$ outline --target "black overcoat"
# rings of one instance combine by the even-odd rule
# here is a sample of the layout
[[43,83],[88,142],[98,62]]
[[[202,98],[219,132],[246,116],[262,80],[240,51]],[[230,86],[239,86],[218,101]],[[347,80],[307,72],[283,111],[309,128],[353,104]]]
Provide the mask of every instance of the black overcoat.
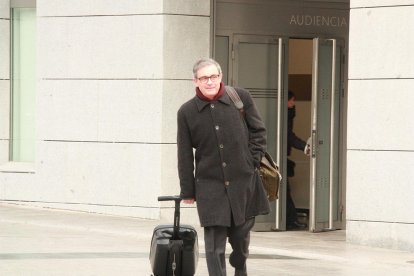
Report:
[[287,155],[290,156],[292,147],[302,151],[305,149],[306,143],[305,141],[298,137],[296,135],[293,131],[294,118],[296,114],[296,109],[297,108],[293,107],[292,108],[288,108],[288,115],[287,136]]
[[258,173],[257,169],[266,147],[266,130],[255,105],[248,91],[240,88],[235,88],[244,104],[244,109],[246,122],[226,92],[216,101],[204,101],[196,96],[181,106],[177,114],[177,128],[178,166],[181,190],[180,194],[183,199],[195,198],[201,226],[225,226],[230,227],[232,214],[235,225],[240,225],[248,218],[269,212],[269,204]]

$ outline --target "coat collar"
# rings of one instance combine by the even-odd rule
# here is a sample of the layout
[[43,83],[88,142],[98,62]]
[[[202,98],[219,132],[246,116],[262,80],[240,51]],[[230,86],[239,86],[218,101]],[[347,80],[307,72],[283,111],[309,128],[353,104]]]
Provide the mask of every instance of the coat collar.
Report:
[[232,103],[232,101],[227,93],[228,92],[226,92],[222,94],[222,96],[215,101],[209,102],[210,101],[205,101],[201,99],[197,96],[194,97],[195,102],[197,106],[199,112],[201,112],[205,107],[211,103],[218,102],[216,101],[221,102],[227,105],[231,105]]

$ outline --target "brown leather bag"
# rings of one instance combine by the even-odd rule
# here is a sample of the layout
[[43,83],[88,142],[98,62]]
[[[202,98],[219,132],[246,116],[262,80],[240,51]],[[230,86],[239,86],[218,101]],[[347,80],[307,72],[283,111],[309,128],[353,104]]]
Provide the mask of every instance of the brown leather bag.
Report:
[[261,160],[260,165],[259,172],[260,170],[260,175],[265,191],[266,189],[268,200],[272,201],[278,198],[278,194],[279,188],[282,178],[282,177],[277,166],[273,160],[269,153],[265,152],[265,154]]

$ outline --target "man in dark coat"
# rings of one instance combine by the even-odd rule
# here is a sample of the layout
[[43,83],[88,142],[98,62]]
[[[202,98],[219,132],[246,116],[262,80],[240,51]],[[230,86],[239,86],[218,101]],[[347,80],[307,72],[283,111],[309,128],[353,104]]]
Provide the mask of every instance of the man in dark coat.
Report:
[[226,275],[225,249],[227,236],[233,250],[229,258],[230,263],[235,269],[235,275],[247,275],[246,268],[250,238],[250,231],[254,224],[255,216],[269,212],[269,204],[258,173],[258,168],[266,147],[266,130],[249,92],[243,89],[237,88],[236,90],[244,104],[244,118],[225,91],[220,65],[212,59],[201,59],[195,63],[193,70],[196,95],[181,106],[177,114],[177,130],[178,168],[181,191],[180,195],[184,203],[193,204],[196,200],[199,219],[204,231],[206,256],[209,275],[216,276]]
[[[288,116],[287,149],[287,155],[290,156],[291,150],[292,147],[302,151],[304,151],[306,146],[306,142],[301,139],[293,132],[293,128],[294,118],[296,114],[295,103],[295,97],[293,91],[288,91]],[[291,193],[289,181],[287,181],[286,207],[286,214],[287,218],[286,220],[287,226],[287,230],[300,229],[304,229],[307,225],[299,222],[294,202],[292,198]],[[287,158],[287,177],[294,177],[294,172],[295,162]]]

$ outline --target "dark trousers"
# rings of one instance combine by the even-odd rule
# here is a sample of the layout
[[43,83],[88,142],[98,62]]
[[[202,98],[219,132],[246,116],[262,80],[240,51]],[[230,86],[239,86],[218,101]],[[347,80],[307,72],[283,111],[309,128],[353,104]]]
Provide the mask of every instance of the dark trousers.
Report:
[[236,226],[232,223],[231,227],[217,226],[204,227],[204,232],[205,248],[208,271],[210,276],[226,276],[226,270],[225,251],[227,236],[229,239],[229,243],[231,244],[233,251],[230,255],[229,262],[236,270],[235,276],[243,276],[247,275],[246,266],[246,261],[250,251],[248,249],[250,241],[250,231],[254,225],[255,219],[253,218],[248,220],[242,225]]
[[289,159],[287,159],[287,181],[286,202],[286,224],[288,225],[294,223],[298,219],[295,205],[291,195],[291,191],[289,181],[289,177],[293,177],[294,175],[295,162]]
[[286,201],[286,222],[288,225],[293,223],[298,220],[298,218],[295,205],[291,195],[289,180],[287,180],[287,184]]

